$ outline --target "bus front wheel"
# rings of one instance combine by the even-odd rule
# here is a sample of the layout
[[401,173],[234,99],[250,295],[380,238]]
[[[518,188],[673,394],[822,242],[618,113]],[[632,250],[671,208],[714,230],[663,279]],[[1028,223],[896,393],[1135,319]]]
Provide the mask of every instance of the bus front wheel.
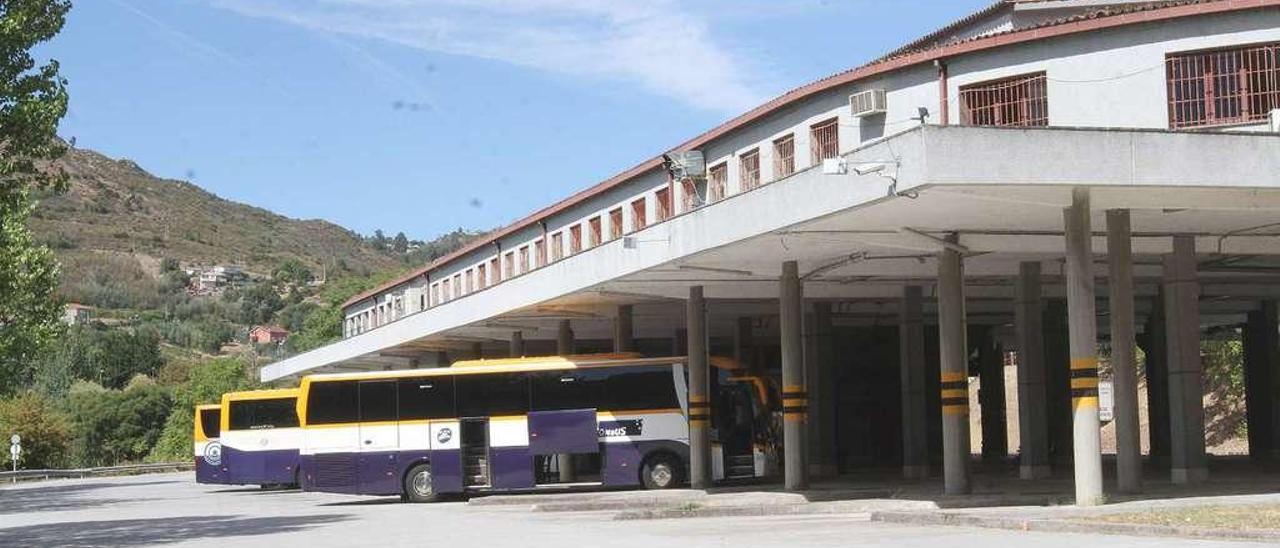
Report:
[[646,460],[641,472],[643,485],[647,489],[667,489],[677,486],[681,480],[681,469],[678,462],[674,456],[664,453],[657,453]]
[[433,479],[431,473],[430,464],[422,463],[411,468],[405,477],[403,486],[404,498],[407,502],[418,503],[434,502],[437,498],[433,485]]

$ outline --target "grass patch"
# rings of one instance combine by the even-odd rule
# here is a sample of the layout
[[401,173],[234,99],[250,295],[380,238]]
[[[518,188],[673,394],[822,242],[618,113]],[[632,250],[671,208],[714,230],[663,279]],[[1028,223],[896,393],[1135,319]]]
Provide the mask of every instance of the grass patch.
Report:
[[1168,509],[1090,517],[1087,521],[1099,521],[1112,523],[1233,529],[1253,529],[1280,530],[1280,505],[1260,505],[1210,506],[1190,508]]

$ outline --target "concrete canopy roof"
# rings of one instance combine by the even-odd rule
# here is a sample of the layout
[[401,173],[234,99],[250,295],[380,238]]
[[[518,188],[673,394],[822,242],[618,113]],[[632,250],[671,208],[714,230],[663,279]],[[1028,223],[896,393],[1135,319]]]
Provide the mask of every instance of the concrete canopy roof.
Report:
[[[813,168],[636,232],[630,246],[618,239],[475,293],[325,347],[269,365],[262,370],[264,381],[326,369],[402,366],[425,351],[454,349],[477,342],[504,340],[518,330],[528,339],[555,339],[557,319],[573,319],[580,336],[608,338],[608,323],[617,304],[636,304],[636,337],[669,336],[683,323],[683,301],[690,286],[700,285],[715,304],[715,316],[773,315],[782,261],[797,260],[806,279],[805,298],[846,302],[849,315],[890,318],[904,285],[923,285],[932,293],[941,236],[954,233],[966,254],[966,284],[975,323],[985,310],[994,323],[1005,322],[1019,261],[1042,261],[1051,296],[1063,252],[1062,211],[1069,203],[1071,187],[1088,186],[1092,199],[1095,256],[1105,254],[1105,209],[1131,208],[1139,295],[1152,295],[1160,273],[1159,255],[1170,251],[1172,234],[1196,235],[1208,321],[1232,321],[1259,297],[1280,297],[1280,174],[1280,135],[1169,132],[1159,130],[1046,128],[1026,129],[921,126],[851,152],[844,158],[852,166],[885,166],[876,173],[827,175]],[[725,333],[730,325],[712,320],[713,335]]]

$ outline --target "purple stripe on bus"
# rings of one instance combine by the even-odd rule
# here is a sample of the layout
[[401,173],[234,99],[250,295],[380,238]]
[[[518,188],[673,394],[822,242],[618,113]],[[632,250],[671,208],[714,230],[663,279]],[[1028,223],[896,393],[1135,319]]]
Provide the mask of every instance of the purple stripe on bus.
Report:
[[463,489],[463,471],[461,454],[460,450],[434,450],[430,452],[432,470],[433,488],[436,493],[461,493]]
[[197,456],[195,459],[195,474],[197,483],[206,484],[227,484],[228,482],[220,467],[209,464],[203,457]]
[[222,449],[222,469],[226,471],[227,483],[236,484],[294,484],[299,461],[299,452],[295,449],[259,451],[243,451],[224,445]]
[[491,447],[489,451],[491,488],[498,490],[519,489],[532,488],[535,484],[532,456],[528,447],[521,447]]
[[689,457],[689,452],[687,443],[665,440],[652,441],[610,443],[604,444],[603,457],[602,483],[607,486],[632,486],[640,484],[641,471],[645,458],[655,453],[664,452],[674,455],[678,462],[685,463],[686,469]]
[[597,414],[595,409],[581,409],[577,410],[528,412],[529,449],[532,455],[550,455],[564,453],[594,453],[599,452]]

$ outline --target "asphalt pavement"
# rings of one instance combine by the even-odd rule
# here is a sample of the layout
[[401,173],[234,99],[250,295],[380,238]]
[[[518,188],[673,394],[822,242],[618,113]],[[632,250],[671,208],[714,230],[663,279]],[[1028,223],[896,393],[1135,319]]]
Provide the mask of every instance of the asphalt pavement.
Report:
[[[617,521],[614,512],[534,512],[527,506],[479,506],[459,502],[413,505],[390,499],[194,484],[191,472],[80,480],[60,480],[0,487],[0,546],[43,547],[149,546],[156,545],[237,547],[252,546],[325,548],[342,546],[533,547],[597,546],[650,548],[714,546],[718,547],[877,546],[936,548],[943,546],[1002,546],[1071,548],[1221,546],[1223,542],[1081,534],[1026,532],[960,527],[871,523],[865,513],[822,515],[732,517]],[[1232,541],[1231,546],[1264,546]]]

